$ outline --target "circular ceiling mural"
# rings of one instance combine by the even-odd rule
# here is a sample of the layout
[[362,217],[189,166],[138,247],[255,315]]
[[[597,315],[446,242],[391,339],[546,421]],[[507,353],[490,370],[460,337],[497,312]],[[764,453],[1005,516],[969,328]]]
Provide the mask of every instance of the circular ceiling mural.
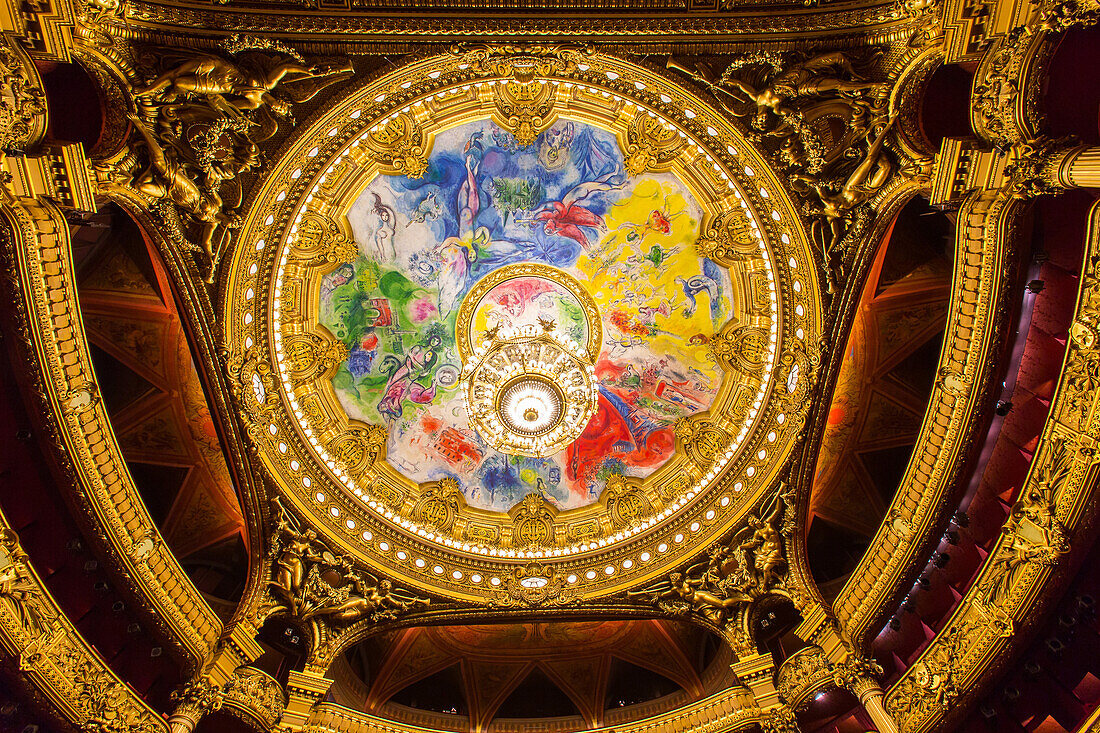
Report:
[[773,483],[799,430],[820,324],[813,258],[793,208],[756,152],[703,102],[660,75],[609,56],[566,49],[489,49],[449,54],[409,65],[365,86],[309,125],[271,173],[240,235],[227,300],[230,367],[262,458],[288,499],[338,545],[410,583],[457,597],[494,597],[513,603],[609,592],[669,566],[677,554],[711,541],[754,507]]
[[[582,507],[597,501],[610,475],[647,478],[673,456],[675,421],[710,408],[724,376],[706,346],[732,314],[730,274],[695,250],[703,213],[689,187],[672,174],[628,175],[616,135],[583,121],[563,118],[522,147],[513,134],[487,119],[469,122],[436,135],[422,175],[378,175],[357,197],[346,215],[359,253],[321,279],[318,319],[349,351],[331,379],[336,396],[350,419],[387,426],[386,460],[403,476],[417,483],[454,479],[470,506],[504,513],[533,491],[561,510]],[[563,399],[548,386],[527,391],[526,403],[533,427],[549,428],[544,417],[579,422],[574,439],[545,458],[501,449],[470,423],[461,371],[474,345],[523,325],[592,347],[598,396],[596,408],[562,415]],[[498,348],[498,368],[518,358]],[[515,399],[523,382],[499,390]],[[474,287],[496,273],[489,287]]]

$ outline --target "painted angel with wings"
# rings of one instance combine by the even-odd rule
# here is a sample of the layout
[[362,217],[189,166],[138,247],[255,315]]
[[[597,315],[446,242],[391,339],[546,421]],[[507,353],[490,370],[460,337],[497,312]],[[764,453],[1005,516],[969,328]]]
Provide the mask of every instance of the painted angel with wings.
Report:
[[561,201],[553,201],[529,218],[521,222],[533,225],[541,224],[546,234],[554,234],[574,240],[587,249],[589,245],[588,237],[583,228],[598,228],[604,225],[604,218],[581,204],[595,195],[622,188],[625,183],[616,181],[621,177],[618,171],[613,171],[593,181],[580,183],[565,194]]

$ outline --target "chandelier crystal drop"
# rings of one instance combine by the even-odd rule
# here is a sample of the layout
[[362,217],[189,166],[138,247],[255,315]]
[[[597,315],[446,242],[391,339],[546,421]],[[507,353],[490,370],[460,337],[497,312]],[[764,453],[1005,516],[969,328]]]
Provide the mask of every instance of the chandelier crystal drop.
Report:
[[545,457],[561,451],[580,436],[597,408],[598,392],[595,371],[582,347],[572,340],[555,335],[551,324],[496,330],[474,349],[473,357],[463,368],[465,404],[471,424],[494,449],[507,454]]

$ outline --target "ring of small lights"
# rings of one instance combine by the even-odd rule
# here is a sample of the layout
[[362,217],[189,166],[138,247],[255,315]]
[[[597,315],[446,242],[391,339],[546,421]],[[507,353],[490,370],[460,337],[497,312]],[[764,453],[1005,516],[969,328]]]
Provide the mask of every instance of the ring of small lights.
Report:
[[[273,164],[247,214],[224,275],[224,317],[230,364],[250,364],[248,377],[241,373],[242,410],[262,461],[286,501],[335,548],[414,588],[461,600],[486,601],[501,597],[534,558],[579,600],[613,594],[664,575],[730,531],[770,493],[802,426],[807,393],[815,374],[814,353],[822,331],[821,293],[812,246],[793,205],[764,159],[709,102],[660,73],[602,52],[483,48],[423,58],[363,84],[304,125]],[[748,291],[761,309],[747,325],[767,332],[770,344],[763,371],[753,377],[729,370],[711,413],[699,416],[728,431],[732,440],[710,468],[693,472],[680,465],[656,472],[650,482],[679,487],[658,512],[638,525],[619,530],[604,523],[596,537],[552,547],[526,549],[464,541],[413,521],[349,482],[308,423],[303,389],[292,384],[281,356],[283,340],[304,332],[309,301],[287,280],[288,246],[306,212],[336,209],[325,198],[338,201],[356,194],[374,172],[359,169],[358,176],[329,181],[348,165],[348,153],[366,132],[399,114],[413,114],[432,130],[491,115],[491,86],[521,75],[557,86],[556,115],[575,117],[615,131],[627,150],[626,127],[636,114],[647,114],[676,129],[687,143],[671,169],[693,188],[705,211],[702,233],[722,211],[741,211],[760,251],[745,265],[748,281],[762,287]],[[272,374],[278,395],[248,403],[252,373]],[[726,415],[746,414],[744,424],[732,425]],[[686,447],[677,439],[677,457]],[[607,513],[599,502],[592,511]]]

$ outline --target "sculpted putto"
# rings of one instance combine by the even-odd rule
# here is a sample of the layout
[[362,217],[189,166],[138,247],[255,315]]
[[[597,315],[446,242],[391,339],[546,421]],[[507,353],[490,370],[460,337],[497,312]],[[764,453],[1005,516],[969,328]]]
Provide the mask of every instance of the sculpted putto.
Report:
[[829,50],[799,58],[764,52],[747,54],[734,61],[720,74],[705,64],[670,58],[667,65],[707,88],[719,104],[734,117],[749,118],[748,136],[770,152],[804,198],[804,212],[814,218],[813,235],[820,250],[829,293],[836,292],[834,268],[843,268],[842,242],[863,223],[860,208],[871,201],[898,169],[886,145],[897,113],[890,110],[889,83],[870,80],[866,67],[871,67],[875,56],[858,61],[847,53]]

